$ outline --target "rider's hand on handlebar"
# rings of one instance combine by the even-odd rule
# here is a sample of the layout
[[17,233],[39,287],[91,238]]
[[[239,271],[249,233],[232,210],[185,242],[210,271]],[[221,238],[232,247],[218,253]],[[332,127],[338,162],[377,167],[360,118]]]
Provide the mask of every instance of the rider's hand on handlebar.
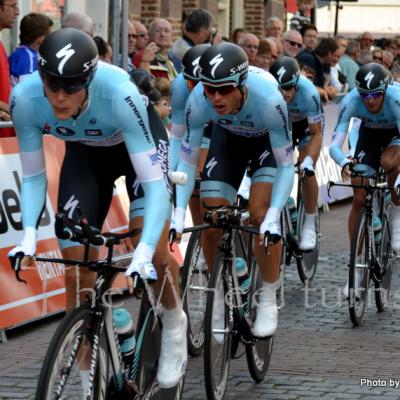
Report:
[[22,257],[21,266],[26,266],[32,264],[32,258],[35,254],[36,250],[36,244],[37,230],[32,227],[27,227],[25,230],[24,237],[21,243],[14,248],[8,253],[8,258],[13,259],[18,254],[19,257]]
[[357,163],[357,160],[354,158],[347,158],[346,161],[343,166],[342,169],[341,173],[342,181],[346,181],[350,179],[351,177],[351,170],[353,166]]
[[304,159],[300,165],[300,171],[305,173],[307,175],[312,175],[315,173],[314,168],[314,164],[313,159],[309,156],[307,155]]
[[275,220],[268,220],[268,213],[267,216],[261,226],[260,225],[259,244],[260,246],[264,246],[267,238],[269,243],[274,244],[278,242],[281,236],[280,222]]
[[157,280],[157,273],[153,264],[151,260],[146,256],[141,254],[137,255],[134,253],[130,264],[128,268],[125,273],[126,276],[132,276],[130,277],[139,276],[141,279],[153,282]]
[[174,215],[172,219],[171,218],[170,231],[174,231],[174,239],[176,243],[180,243],[182,237],[183,229],[184,231],[185,215],[185,210],[180,209],[182,208],[177,207],[174,211]]

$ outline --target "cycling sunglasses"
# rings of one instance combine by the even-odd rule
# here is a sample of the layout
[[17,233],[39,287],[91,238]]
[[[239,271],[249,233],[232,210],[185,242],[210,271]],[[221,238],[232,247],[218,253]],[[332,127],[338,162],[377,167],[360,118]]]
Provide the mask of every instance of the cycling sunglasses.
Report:
[[45,85],[50,91],[55,93],[62,89],[68,94],[74,94],[87,87],[90,81],[90,76],[83,77],[69,78],[62,78],[54,77],[48,74],[42,74],[42,78]]
[[212,86],[205,84],[203,84],[205,93],[210,95],[214,95],[217,91],[220,95],[227,95],[233,92],[237,87],[236,85],[228,84],[230,85],[216,86]]
[[296,88],[296,84],[292,83],[290,84],[284,85],[280,85],[280,89],[287,91],[292,90],[294,88]]
[[367,100],[371,98],[375,100],[383,96],[384,96],[384,91],[379,91],[371,93],[363,92],[359,91],[359,94],[362,99]]

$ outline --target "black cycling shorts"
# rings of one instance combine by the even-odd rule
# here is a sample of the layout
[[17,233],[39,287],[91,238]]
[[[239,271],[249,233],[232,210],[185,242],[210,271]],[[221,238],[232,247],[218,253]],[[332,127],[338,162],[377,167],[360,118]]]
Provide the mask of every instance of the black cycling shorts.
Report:
[[384,129],[374,129],[365,127],[365,123],[361,123],[359,131],[358,141],[357,142],[354,157],[357,158],[359,163],[365,164],[373,168],[378,172],[380,165],[380,158],[383,151],[390,145],[400,145],[400,134],[398,128]]
[[249,173],[253,183],[258,182],[273,182],[276,174],[276,163],[272,151],[268,134],[256,137],[246,137],[233,134],[218,124],[214,124],[210,146],[202,176],[201,189],[201,198],[214,197],[221,197],[233,202],[247,168],[249,164]]

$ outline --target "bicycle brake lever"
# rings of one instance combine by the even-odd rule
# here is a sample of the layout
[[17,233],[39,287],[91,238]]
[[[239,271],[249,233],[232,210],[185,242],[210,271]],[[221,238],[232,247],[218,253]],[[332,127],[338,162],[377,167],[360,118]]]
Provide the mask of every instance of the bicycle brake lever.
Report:
[[21,269],[21,263],[24,257],[24,255],[21,251],[14,255],[16,256],[10,257],[10,259],[17,281],[27,284],[27,281],[25,280],[20,277]]
[[173,247],[173,245],[176,240],[176,235],[177,237],[176,230],[174,229],[170,229],[169,234],[169,247],[171,252],[174,252]]

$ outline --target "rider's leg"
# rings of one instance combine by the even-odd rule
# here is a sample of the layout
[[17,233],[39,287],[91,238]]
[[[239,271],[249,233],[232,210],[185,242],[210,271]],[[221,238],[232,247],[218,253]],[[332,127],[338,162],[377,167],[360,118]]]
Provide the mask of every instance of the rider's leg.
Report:
[[[352,238],[356,223],[359,211],[363,207],[365,200],[365,192],[363,189],[359,189],[353,188],[353,195],[351,208],[348,221],[348,228],[350,244],[351,245]],[[352,178],[351,181],[352,185],[359,185],[363,182],[361,178]]]
[[[278,313],[276,302],[276,290],[279,280],[279,271],[281,252],[281,242],[268,246],[268,254],[266,253],[264,245],[259,243],[257,238],[254,243],[254,253],[258,264],[261,270],[263,281],[263,285],[259,294],[256,320],[254,324],[253,331],[254,335],[258,337],[265,337],[270,336],[275,333],[277,327]],[[267,212],[270,203],[272,190],[272,183],[264,182],[259,182],[252,185],[250,191],[249,207],[253,225],[258,229],[263,221]]]
[[[388,176],[388,182],[390,186],[394,185],[399,173],[400,169],[400,145],[392,145],[387,147],[382,154],[380,162]],[[397,251],[400,250],[400,201],[394,189],[391,194],[392,200],[393,205],[391,213],[391,229],[392,233],[391,242],[392,248]]]
[[[156,249],[153,259],[153,263],[157,271],[158,279],[152,286],[156,295],[155,302],[161,301],[163,306],[162,319],[163,325],[161,343],[161,349],[157,374],[157,378],[161,387],[166,388],[173,387],[178,383],[185,371],[187,360],[187,342],[186,338],[187,322],[186,315],[183,310],[182,305],[179,283],[179,265],[169,249],[168,237],[169,229],[169,222],[166,223]],[[130,220],[130,228],[137,228],[143,226],[143,217],[136,217]],[[140,237],[134,238],[134,246],[139,241]],[[154,295],[150,292],[148,296]]]

